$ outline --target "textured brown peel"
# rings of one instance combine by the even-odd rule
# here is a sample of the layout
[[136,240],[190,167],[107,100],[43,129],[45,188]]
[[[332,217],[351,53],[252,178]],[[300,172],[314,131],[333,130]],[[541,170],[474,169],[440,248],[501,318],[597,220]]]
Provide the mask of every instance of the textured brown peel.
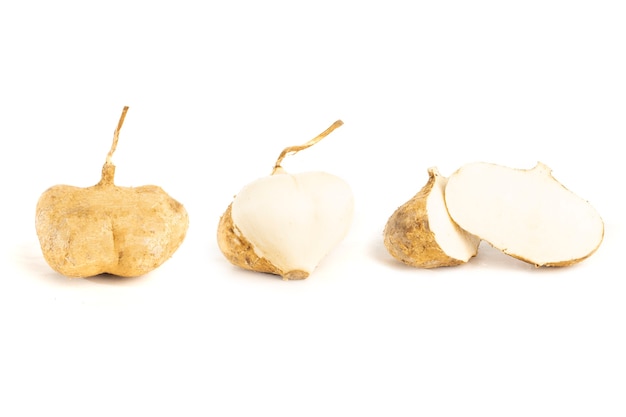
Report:
[[36,216],[36,229],[44,258],[55,271],[70,277],[86,277],[104,273],[128,277],[142,275],[155,269],[172,256],[184,239],[188,226],[188,214],[182,205],[156,186],[145,186],[134,188],[116,186],[108,184],[99,184],[88,188],[82,188],[64,185],[54,186],[42,194],[37,205]]
[[449,257],[436,242],[434,232],[429,228],[428,215],[426,205],[428,197],[435,183],[434,174],[430,173],[428,182],[415,196],[396,210],[389,219],[384,230],[384,244],[391,255],[400,261],[411,266],[425,268],[433,268],[445,266],[456,266],[465,262]]
[[221,217],[219,223],[217,232],[218,246],[228,261],[234,265],[248,270],[279,275],[286,280],[293,280],[304,279],[308,277],[310,273],[303,271],[282,271],[266,259],[257,255],[254,250],[254,246],[237,230],[233,223],[231,214],[232,210],[232,202]]

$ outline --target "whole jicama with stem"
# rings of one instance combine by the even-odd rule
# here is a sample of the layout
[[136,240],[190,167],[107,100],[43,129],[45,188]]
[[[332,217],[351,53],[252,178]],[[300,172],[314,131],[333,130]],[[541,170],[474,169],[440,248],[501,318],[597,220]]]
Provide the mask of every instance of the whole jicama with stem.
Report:
[[223,254],[232,264],[248,270],[279,275],[285,280],[294,280],[307,278],[321,261],[348,233],[353,216],[354,200],[351,189],[345,181],[338,177],[325,172],[309,172],[289,174],[281,166],[283,159],[316,144],[343,123],[337,120],[326,130],[303,145],[287,147],[280,154],[270,175],[249,183],[239,192],[220,219],[217,232],[218,245]]
[[112,145],[103,168],[100,182],[91,187],[83,188],[66,185],[57,185],[50,188],[41,195],[36,208],[36,229],[44,258],[55,271],[70,277],[87,277],[105,273],[127,277],[143,275],[155,269],[172,256],[184,240],[188,226],[188,215],[183,205],[171,197],[158,186],[150,185],[138,187],[121,187],[114,184],[115,165],[111,162],[118,143],[120,130],[123,124],[128,107],[124,108],[114,133]]

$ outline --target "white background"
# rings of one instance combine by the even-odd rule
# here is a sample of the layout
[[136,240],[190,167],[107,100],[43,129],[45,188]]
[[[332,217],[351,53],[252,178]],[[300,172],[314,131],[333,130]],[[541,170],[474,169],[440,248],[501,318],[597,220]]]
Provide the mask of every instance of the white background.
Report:
[[[622,265],[624,248],[623,145],[626,129],[626,7],[622,1],[310,1],[159,1],[55,2],[7,0],[0,5],[0,134],[2,138],[2,210],[0,298],[0,415],[180,415],[230,415],[626,416],[626,284]],[[542,160],[565,186],[592,203],[605,220],[605,240],[596,254],[576,267],[539,270],[482,244],[480,254],[467,265],[439,270],[418,270],[392,261],[381,241],[386,218],[425,184],[430,165],[447,175],[466,162],[487,161],[527,169]],[[144,277],[69,279],[54,273],[42,258],[34,228],[34,208],[41,192],[54,184],[95,185],[123,105],[130,106],[115,157],[117,185],[158,184],[188,208],[191,229],[179,251],[161,267]],[[356,196],[356,217],[349,234],[306,281],[291,282],[234,268],[220,255],[215,238],[218,218],[244,184],[269,173],[281,149],[306,142],[338,118],[346,124],[316,146],[284,161],[287,171],[325,170],[348,180]]]

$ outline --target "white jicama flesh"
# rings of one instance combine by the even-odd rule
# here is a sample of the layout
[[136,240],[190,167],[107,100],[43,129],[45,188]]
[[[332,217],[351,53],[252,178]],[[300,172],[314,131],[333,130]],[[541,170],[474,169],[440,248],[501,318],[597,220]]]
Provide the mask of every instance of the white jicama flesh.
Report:
[[347,234],[351,225],[354,207],[354,198],[349,185],[342,179],[325,172],[286,173],[280,164],[284,156],[310,147],[341,125],[342,121],[338,121],[327,130],[304,145],[286,148],[278,158],[272,175],[254,181],[244,187],[237,195],[220,220],[218,228],[218,244],[225,257],[236,266],[255,271],[276,274],[287,280],[307,278],[322,260]]
[[520,170],[483,162],[467,164],[450,176],[445,191],[445,201],[449,215],[460,227],[486,241],[506,254],[538,266],[566,266],[582,261],[595,252],[603,240],[604,228],[602,219],[591,205],[567,189],[552,176],[550,168],[540,162],[530,170]]
[[476,255],[480,241],[477,237],[461,229],[450,219],[445,206],[444,195],[447,179],[439,174],[437,168],[429,168],[429,181],[414,197],[396,210],[389,219],[384,229],[384,242],[387,249],[392,256],[404,263],[415,267],[430,268],[463,264]]
[[283,172],[257,180],[245,187],[232,203],[232,219],[241,234],[252,243],[257,256],[270,260],[274,266],[288,276],[311,274],[322,258],[346,236],[351,222],[353,207],[353,197],[349,186],[342,179],[324,172],[308,172],[291,175]]

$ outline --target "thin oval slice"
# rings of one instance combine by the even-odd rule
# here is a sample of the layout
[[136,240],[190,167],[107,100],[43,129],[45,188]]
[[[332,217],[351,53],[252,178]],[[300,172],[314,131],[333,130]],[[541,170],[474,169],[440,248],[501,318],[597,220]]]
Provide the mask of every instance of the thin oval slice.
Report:
[[604,231],[603,221],[598,213],[590,204],[567,189],[552,176],[550,168],[540,162],[531,170],[521,170],[483,162],[467,164],[450,176],[445,191],[445,202],[451,218],[462,228],[486,241],[506,254],[538,266],[566,266],[582,261],[594,253],[602,242]]
[[414,197],[396,210],[389,219],[384,229],[384,243],[389,253],[395,258],[406,264],[417,267],[428,268],[459,265],[465,263],[477,253],[480,240],[476,237],[459,228],[450,218],[446,210],[444,199],[444,190],[448,179],[441,176],[436,168],[429,168],[429,181]]

